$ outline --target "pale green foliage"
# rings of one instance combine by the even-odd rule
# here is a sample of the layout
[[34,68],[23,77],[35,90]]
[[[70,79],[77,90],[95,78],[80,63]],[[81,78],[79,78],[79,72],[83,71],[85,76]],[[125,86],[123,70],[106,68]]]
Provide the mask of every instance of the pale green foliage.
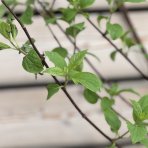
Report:
[[113,104],[114,104],[114,100],[110,99],[106,97],[102,99],[101,102],[101,107],[104,113],[105,119],[109,125],[112,131],[116,133],[118,133],[118,129],[119,130],[121,126],[121,122],[118,117],[117,115],[112,108]]
[[[24,55],[22,65],[25,70],[36,75],[39,74],[41,75],[46,74],[53,77],[57,83],[52,83],[48,84],[47,89],[48,92],[47,99],[49,99],[54,95],[61,89],[65,91],[67,85],[69,81],[75,85],[79,84],[84,90],[83,94],[86,101],[91,104],[95,104],[100,103],[102,111],[104,115],[106,121],[110,128],[115,134],[119,134],[119,131],[122,124],[119,118],[119,114],[115,111],[113,107],[115,104],[115,97],[123,93],[132,93],[138,96],[140,95],[131,88],[127,89],[121,89],[117,84],[113,84],[109,87],[104,86],[101,79],[96,75],[88,71],[89,72],[83,71],[83,65],[85,66],[84,60],[87,55],[91,55],[97,59],[100,62],[99,58],[94,54],[91,53],[87,50],[74,51],[72,55],[69,49],[62,47],[59,43],[59,47],[54,48],[49,51],[45,51],[43,55],[38,53],[33,47],[29,40],[25,42],[20,46],[17,42],[18,31],[17,26],[13,23],[13,18],[9,13],[6,21],[0,20],[0,34],[8,43],[0,42],[0,50],[7,49],[13,49]],[[67,0],[69,3],[68,7],[60,8],[61,13],[60,17],[55,15],[51,12],[50,14],[42,13],[46,25],[57,25],[61,20],[66,22],[67,27],[65,30],[67,37],[71,39],[75,44],[75,49],[77,49],[76,40],[79,34],[83,31],[88,27],[84,22],[89,19],[89,15],[85,10],[90,7],[95,3],[95,0]],[[128,57],[128,53],[131,48],[136,45],[135,41],[129,36],[130,31],[125,31],[123,27],[118,23],[112,23],[112,17],[113,13],[126,2],[131,3],[136,3],[145,2],[145,0],[107,0],[110,9],[111,15],[100,15],[96,18],[99,26],[95,26],[101,28],[101,24],[102,20],[106,20],[104,21],[106,28],[105,32],[102,35],[112,41],[117,39],[122,42],[123,46],[120,51],[125,53]],[[132,100],[133,115],[134,123],[127,122],[127,128],[129,131],[131,138],[131,140],[134,144],[138,142],[148,147],[147,131],[148,109],[148,97],[146,94],[137,101]],[[33,23],[34,5],[38,2],[34,0],[26,0],[24,4],[25,10],[20,18],[21,22],[25,25],[29,25]],[[15,8],[18,4],[18,0],[5,0],[8,5]],[[114,49],[110,54],[111,60],[115,61],[118,51]],[[0,5],[0,17],[3,17],[7,9],[2,5]],[[82,15],[85,20],[80,21],[80,23],[77,22],[77,15]],[[54,66],[53,67],[49,67],[45,64],[45,60],[49,60]],[[59,76],[63,78],[65,84],[57,82]],[[103,88],[107,94],[102,97],[100,92]],[[116,141],[115,140],[109,148],[116,148]],[[145,55],[146,59],[148,56],[146,53]],[[35,41],[32,37],[33,44]],[[47,5],[47,9],[49,8]]]
[[36,73],[34,74],[41,72],[43,69],[42,61],[41,60],[37,53],[33,50],[29,51],[29,53],[23,58],[23,62],[22,65],[26,71],[30,72],[31,73]]
[[57,52],[53,52],[52,50],[52,52],[46,51],[45,54],[51,62],[53,62],[56,67],[58,67],[63,68],[67,66],[66,62],[63,57],[58,54]]
[[32,24],[33,20],[32,22],[33,12],[33,8],[31,6],[27,6],[27,7],[20,19],[21,19],[21,20],[23,24],[28,24],[26,25]]
[[97,77],[97,76],[91,73],[87,72],[77,72],[79,73],[75,73],[71,75],[72,80],[76,83],[80,83],[81,84],[88,89],[94,92],[97,92],[102,87],[102,83]]
[[96,93],[91,91],[92,90],[86,89],[84,91],[84,97],[89,103],[93,104],[97,103],[97,102],[99,98],[99,97]]
[[80,23],[73,25],[66,29],[66,33],[71,36],[71,37],[76,38],[76,37],[81,31],[85,29],[84,24],[85,23]]
[[58,84],[48,84],[47,88],[48,92],[47,100],[48,99],[49,99],[55,94],[59,91],[60,87]]
[[10,46],[4,43],[0,42],[0,50],[5,49],[7,49],[12,48]]
[[131,135],[131,139],[133,143],[136,143],[142,141],[144,138],[145,140],[146,134],[147,136],[147,131],[145,126],[141,124],[133,124],[129,122],[128,121],[127,126],[129,131]]

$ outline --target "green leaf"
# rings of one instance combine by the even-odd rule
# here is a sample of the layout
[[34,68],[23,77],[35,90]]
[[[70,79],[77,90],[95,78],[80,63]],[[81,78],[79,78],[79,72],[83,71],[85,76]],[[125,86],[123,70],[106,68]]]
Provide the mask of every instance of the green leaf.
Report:
[[115,61],[117,53],[117,51],[113,51],[110,55],[110,56],[113,62],[114,61]]
[[79,72],[72,74],[71,77],[74,82],[79,83],[88,89],[94,92],[97,92],[102,87],[102,83],[100,79],[95,75],[91,73],[87,72]]
[[143,115],[143,119],[145,119],[143,120],[148,119],[148,95],[146,95],[142,97],[138,102],[140,105],[142,109]]
[[6,39],[10,40],[11,36],[10,34],[11,32],[11,28],[9,24],[5,22],[0,22],[0,34],[4,36]]
[[121,126],[121,122],[118,117],[116,113],[113,111],[112,106],[114,104],[114,100],[113,99],[109,99],[106,97],[102,99],[101,102],[101,107],[104,113],[105,119],[113,132],[117,133]]
[[23,11],[23,14],[20,19],[22,23],[27,25],[32,24],[33,20],[32,22],[33,12],[33,11],[32,7],[28,5],[25,11],[24,13]]
[[65,8],[61,9],[62,14],[63,14],[61,19],[67,22],[67,23],[71,23],[75,18],[77,13],[77,10],[72,8]]
[[58,84],[49,84],[47,87],[48,92],[47,101],[49,99],[55,94],[59,91],[60,87]]
[[96,1],[94,0],[79,0],[80,6],[82,9],[85,8],[89,7]]
[[134,38],[128,37],[129,31],[128,31],[124,33],[121,37],[122,42],[129,48],[137,44],[135,42],[133,39]]
[[45,17],[44,18],[46,22],[46,24],[56,24],[56,18],[54,17],[47,17],[49,16]]
[[10,46],[4,43],[0,42],[0,50],[12,48]]
[[[28,40],[22,45],[21,49],[26,53],[27,53],[32,50],[33,50],[32,46],[29,40]],[[32,38],[33,39],[31,39],[33,43],[36,41]]]
[[138,102],[134,102],[134,104],[132,100],[133,106],[133,117],[135,121],[135,122],[139,122],[140,120],[140,122],[145,120],[148,119],[148,96],[146,96],[142,97]]
[[118,24],[111,24],[109,21],[107,24],[107,31],[110,35],[113,40],[115,40],[121,37],[123,33],[123,28]]
[[114,103],[114,100],[112,99],[110,99],[106,97],[104,97],[101,102],[101,106],[102,110],[106,110],[110,108],[111,109]]
[[81,23],[80,23],[73,25],[66,29],[66,34],[70,35],[71,37],[76,38],[76,37],[81,31],[85,29],[84,24],[84,22],[83,22]]
[[42,62],[40,58],[37,53],[33,50],[29,51],[29,52],[23,59],[22,65],[25,70],[31,73],[35,73],[35,74],[40,72],[43,71],[43,67]]
[[121,122],[118,117],[116,113],[111,109],[108,109],[104,111],[104,115],[106,120],[110,127],[113,132],[117,133],[121,126]]
[[106,16],[100,15],[97,17],[97,21],[100,27],[100,25],[102,20],[105,20],[103,19],[107,20],[109,18]]
[[110,88],[108,89],[106,89],[106,90],[110,96],[115,96],[117,93],[119,88],[118,84],[112,84]]
[[61,47],[58,47],[56,48],[51,51],[55,52],[59,53],[58,54],[64,58],[66,58],[68,54],[67,50],[65,48]]
[[146,111],[147,110],[148,112],[148,95],[143,96],[139,101],[140,106],[141,105],[142,110]]
[[51,51],[53,52],[46,51],[45,53],[45,57],[46,55],[50,61],[53,62],[53,63],[56,67],[63,68],[67,66],[65,59],[56,52]]
[[[0,18],[2,18],[6,12],[6,8],[3,4],[1,5],[0,6]],[[5,0],[5,1],[8,6],[13,5],[17,5],[17,0]]]
[[85,89],[83,94],[84,94],[85,99],[90,103],[92,104],[96,104],[99,98],[99,96],[95,93],[89,90],[90,89]]
[[[141,120],[142,114],[142,109],[139,103],[133,100],[132,102],[133,112],[134,119],[135,121]],[[138,119],[139,120],[137,120],[137,119]]]
[[15,39],[18,33],[18,29],[17,29],[16,25],[12,24],[10,24],[11,29],[11,33],[14,40]]
[[147,134],[147,130],[145,126],[141,124],[142,125],[138,124],[133,124],[129,122],[128,121],[127,126],[131,136],[132,143],[134,144],[143,140],[143,138],[144,140]]
[[66,74],[64,70],[58,67],[51,67],[53,68],[48,68],[44,71],[42,72],[47,73],[54,76],[65,76],[65,74]]
[[148,148],[148,138],[146,138],[142,140],[139,142],[145,146],[145,148]]
[[70,59],[69,65],[68,66],[71,71],[72,68],[72,70],[76,69],[80,66],[82,65],[84,58],[87,53],[87,50],[82,50],[84,51],[80,51],[74,54]]
[[4,16],[5,12],[5,6],[4,5],[0,5],[0,18],[2,18]]

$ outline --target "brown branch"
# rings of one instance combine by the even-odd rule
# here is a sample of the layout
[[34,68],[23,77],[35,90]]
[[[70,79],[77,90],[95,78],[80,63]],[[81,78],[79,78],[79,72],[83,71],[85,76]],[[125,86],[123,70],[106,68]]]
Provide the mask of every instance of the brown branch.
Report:
[[[127,8],[123,5],[120,9],[121,12],[130,30],[137,44],[138,42],[138,44],[143,46],[140,47],[142,52],[144,56],[144,58],[147,53],[147,51],[142,43],[142,42],[134,27],[134,26],[128,14],[128,12]],[[147,69],[148,67],[148,59],[145,59],[147,63]]]
[[88,21],[96,30],[97,31],[101,34],[103,38],[107,40],[115,49],[115,50],[121,54],[126,60],[127,61],[132,65],[130,66],[133,66],[136,71],[146,80],[148,80],[148,76],[147,76],[133,63],[122,51],[122,50],[117,47],[106,35],[106,33],[104,33],[97,27],[96,26],[89,18],[87,19]]
[[[65,94],[68,98],[69,100],[75,108],[84,119],[95,129],[101,134],[109,141],[112,143],[114,142],[113,140],[100,129],[85,115],[77,105],[73,99],[67,91],[65,87],[64,89],[62,86],[62,89]],[[23,25],[19,19],[13,12],[10,7],[6,4],[4,0],[1,0],[1,1],[9,11],[15,18],[18,22],[26,35],[28,38],[32,46],[41,59],[43,63],[45,66],[46,67],[48,68],[48,64],[46,62],[44,58],[42,58],[42,56],[35,45],[34,44],[32,40],[30,35],[29,35],[28,31],[24,25]],[[61,85],[57,78],[53,76],[52,76],[55,81],[58,85]],[[118,144],[117,146],[119,147]]]
[[126,131],[125,133],[118,137],[119,138],[114,139],[114,141],[117,141],[121,139],[129,133],[129,131]]

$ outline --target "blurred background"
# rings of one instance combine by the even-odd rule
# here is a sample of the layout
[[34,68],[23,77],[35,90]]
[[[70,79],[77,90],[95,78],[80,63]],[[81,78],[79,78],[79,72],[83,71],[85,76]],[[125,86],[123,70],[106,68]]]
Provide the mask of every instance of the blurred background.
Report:
[[[45,87],[49,82],[53,82],[53,79],[49,75],[39,76],[37,80],[35,80],[35,76],[25,71],[22,67],[22,56],[16,52],[11,50],[5,50],[0,52],[0,147],[3,148],[55,148],[70,148],[77,148],[82,147],[87,148],[96,148],[107,147],[108,141],[91,127],[77,112],[66,97],[61,91],[48,101],[46,100],[47,92]],[[118,53],[115,63],[110,58],[110,53],[115,50],[107,41],[102,38],[100,34],[81,16],[78,16],[77,22],[85,21],[87,26],[85,31],[80,34],[77,40],[77,45],[82,49],[89,49],[90,52],[98,56],[101,62],[99,62],[91,56],[87,56],[101,74],[109,83],[118,82],[121,88],[132,88],[139,92],[141,95],[148,94],[148,84],[130,64]],[[67,89],[79,106],[93,122],[94,121],[107,135],[114,136],[110,130],[109,126],[106,123],[99,104],[91,105],[85,101],[82,95],[83,89],[78,86],[68,85]],[[128,10],[128,16],[135,29],[137,34],[145,48],[148,49],[148,3],[141,4],[127,4],[126,7]],[[36,40],[36,44],[41,53],[46,50],[50,50],[59,46],[45,25],[44,21],[37,12],[33,20],[33,24],[26,26],[32,37]],[[132,111],[128,103],[132,99],[138,99],[138,97],[132,94],[126,93],[122,95],[127,99],[127,103],[117,96],[115,107],[121,114],[131,120]],[[108,6],[105,0],[96,0],[95,4],[88,10],[91,15],[91,20],[97,25],[96,17],[100,14],[104,14],[108,15]],[[145,74],[148,74],[148,68],[143,56],[139,51],[138,47],[133,47],[130,52],[129,57]],[[126,30],[131,30],[125,11],[119,10],[112,16],[112,22],[116,22],[123,25]],[[63,47],[67,48],[72,54],[73,46],[57,26],[50,26],[54,32],[55,32]],[[19,29],[19,35],[17,40],[21,46],[27,39],[23,31],[16,22]],[[54,7],[54,9],[61,7],[67,6],[66,0],[56,0]],[[131,147],[128,136],[119,142],[125,147]],[[84,67],[85,71],[93,71],[91,67],[85,62]],[[18,14],[23,12],[24,6],[20,6],[15,10]],[[126,131],[126,125],[123,121],[120,135]],[[65,22],[59,21],[60,25],[64,28],[68,27]],[[121,48],[121,44],[118,40],[114,43]],[[135,145],[132,147],[143,147],[139,145]],[[41,7],[37,6],[38,10],[41,11]],[[0,41],[5,40],[0,36]],[[102,29],[104,26],[104,22],[102,22]]]

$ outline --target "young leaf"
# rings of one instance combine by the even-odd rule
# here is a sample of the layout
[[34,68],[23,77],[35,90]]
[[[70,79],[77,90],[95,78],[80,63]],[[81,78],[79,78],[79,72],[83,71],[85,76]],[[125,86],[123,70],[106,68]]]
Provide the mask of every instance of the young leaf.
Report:
[[142,140],[139,142],[145,146],[145,148],[148,148],[148,138],[146,138]]
[[17,29],[16,25],[12,24],[10,24],[11,29],[11,33],[14,40],[15,39],[18,33],[18,29]]
[[114,103],[114,100],[112,99],[110,99],[106,97],[104,97],[101,102],[101,106],[102,110],[106,110],[110,108],[111,109]]
[[89,7],[96,1],[94,0],[79,0],[80,6],[82,9],[85,8]]
[[61,9],[62,14],[63,14],[61,19],[67,22],[67,23],[71,23],[75,18],[77,13],[77,10],[72,8],[65,8]]
[[141,120],[142,116],[142,109],[139,103],[133,100],[132,103],[133,108],[133,112],[134,120],[137,121]]
[[0,50],[12,48],[10,46],[4,43],[0,42]]
[[102,99],[101,102],[101,107],[104,113],[105,118],[110,127],[113,132],[117,133],[121,126],[121,122],[118,117],[116,113],[113,111],[112,106],[114,104],[114,100],[110,99],[109,99],[106,97]]
[[133,124],[129,122],[128,121],[127,126],[131,136],[132,143],[134,144],[143,140],[143,138],[144,140],[147,134],[147,130],[145,126],[141,124],[142,125],[138,124]]
[[106,89],[106,90],[110,96],[115,96],[117,93],[119,88],[118,84],[112,84],[112,86],[108,89]]
[[[32,50],[33,50],[32,46],[29,40],[28,40],[22,45],[21,50],[22,50],[26,53],[27,53]],[[35,39],[31,38],[32,42],[35,43]]]
[[56,52],[51,51],[53,52],[46,51],[45,53],[45,57],[46,55],[50,61],[53,62],[53,63],[56,67],[63,68],[67,66],[65,59]]
[[48,24],[56,24],[56,17],[53,17],[45,16],[44,19],[47,25]]
[[142,97],[138,102],[140,105],[142,109],[143,115],[143,120],[144,120],[148,119],[148,95],[146,95]]
[[109,21],[107,24],[107,31],[110,35],[113,40],[115,40],[121,37],[123,33],[123,28],[118,24],[111,24]]
[[46,73],[47,73],[54,76],[65,76],[65,71],[62,69],[58,67],[51,67],[53,68],[48,68],[43,72]]
[[11,36],[10,37],[11,29],[11,28],[9,24],[5,22],[0,22],[0,34],[2,34],[6,39],[10,40]]
[[5,12],[5,6],[4,5],[0,5],[0,18],[2,18],[4,16]]
[[147,111],[148,113],[148,95],[143,96],[139,101],[139,105],[140,104],[143,111]]
[[91,73],[87,72],[79,72],[72,74],[71,77],[74,82],[79,83],[88,89],[94,92],[97,92],[102,87],[102,83],[100,79],[95,75]]
[[69,66],[68,64],[69,69],[73,69],[73,70],[79,67],[82,63],[85,56],[87,52],[87,50],[82,50],[84,51],[80,51],[73,55],[70,59]]
[[104,110],[104,115],[106,120],[110,127],[113,132],[117,133],[121,126],[121,122],[118,117],[116,113],[111,109],[106,109],[108,110]]
[[25,11],[21,17],[20,19],[22,23],[27,25],[32,24],[33,11],[32,7],[28,5]]
[[107,20],[109,18],[106,16],[100,15],[97,17],[97,21],[100,27],[100,25],[102,20],[105,20],[103,19]]
[[40,72],[43,71],[43,67],[42,62],[40,58],[34,50],[33,50],[29,51],[29,52],[23,59],[22,65],[25,70],[31,73],[35,73],[35,74]]
[[84,24],[84,22],[83,22],[81,23],[80,23],[73,25],[66,29],[66,34],[70,35],[71,37],[76,38],[76,37],[81,31],[85,29]]
[[97,103],[97,102],[99,98],[99,96],[95,93],[89,90],[90,89],[85,89],[83,94],[84,94],[85,99],[90,103],[93,104]]
[[117,51],[113,51],[110,55],[110,56],[113,62],[114,61],[115,61],[117,53]]
[[61,47],[58,47],[56,48],[51,51],[55,52],[59,53],[58,54],[64,58],[66,58],[68,54],[67,50],[65,48]]
[[49,84],[47,87],[48,92],[47,101],[49,99],[55,94],[59,91],[60,87],[58,84]]

